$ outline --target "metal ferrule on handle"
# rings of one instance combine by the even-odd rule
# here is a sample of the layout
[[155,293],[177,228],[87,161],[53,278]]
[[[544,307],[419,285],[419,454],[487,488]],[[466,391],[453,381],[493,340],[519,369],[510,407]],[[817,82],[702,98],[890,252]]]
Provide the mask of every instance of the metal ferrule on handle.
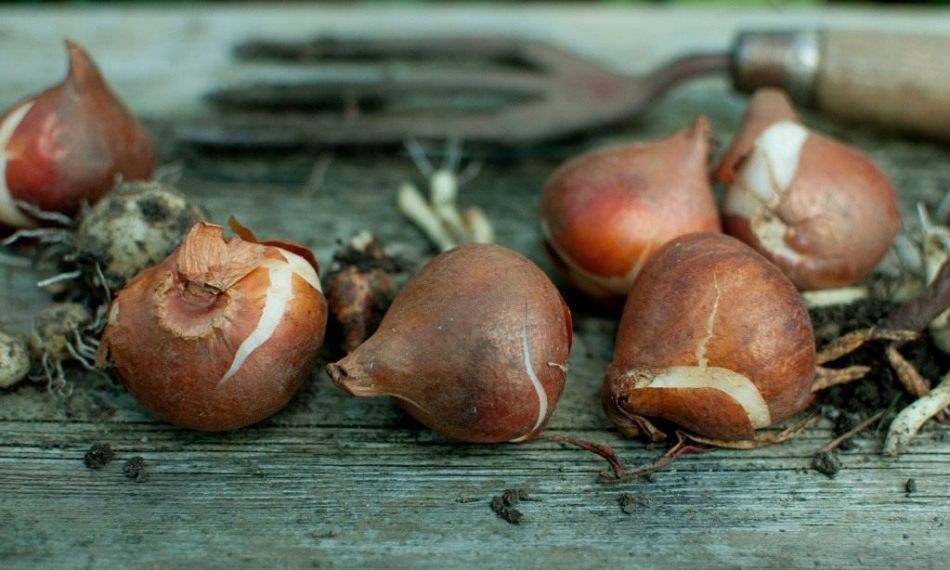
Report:
[[820,32],[816,30],[799,30],[795,31],[766,31],[744,32],[738,35],[732,53],[733,76],[736,88],[745,92],[751,92],[762,87],[777,87],[786,91],[795,102],[806,105],[812,105],[816,78],[821,64]]
[[890,129],[950,141],[950,36],[906,34],[883,32],[823,30],[819,31],[781,31],[751,32],[740,34],[734,47],[732,57],[733,78],[738,90],[750,91],[767,86],[784,88],[796,102],[814,107],[829,115],[854,122],[869,123]]

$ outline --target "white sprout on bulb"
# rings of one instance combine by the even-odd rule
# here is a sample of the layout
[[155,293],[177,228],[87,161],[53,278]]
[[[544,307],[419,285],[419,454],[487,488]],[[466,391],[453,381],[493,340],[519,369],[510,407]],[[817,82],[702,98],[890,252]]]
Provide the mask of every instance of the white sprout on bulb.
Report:
[[399,189],[397,203],[402,214],[420,229],[435,247],[442,252],[467,243],[494,243],[494,228],[479,207],[470,207],[460,212],[456,204],[459,188],[474,178],[480,169],[480,163],[471,162],[462,170],[461,165],[461,141],[452,137],[446,144],[445,157],[439,168],[433,166],[421,144],[412,138],[406,141],[406,148],[416,167],[428,181],[428,198],[411,182],[404,182]]

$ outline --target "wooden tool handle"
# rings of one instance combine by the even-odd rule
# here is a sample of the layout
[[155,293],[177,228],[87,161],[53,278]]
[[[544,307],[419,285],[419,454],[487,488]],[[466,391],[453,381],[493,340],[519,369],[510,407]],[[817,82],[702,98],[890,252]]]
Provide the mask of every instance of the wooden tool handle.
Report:
[[748,92],[763,86],[784,87],[797,102],[811,105],[835,117],[871,123],[896,130],[950,140],[950,37],[871,32],[831,31],[768,32],[746,32],[739,36],[733,52],[734,79],[738,88]]
[[853,120],[869,120],[886,127],[950,140],[950,37],[861,32],[827,31],[823,33],[819,67],[815,79],[813,100],[816,107],[832,115]]

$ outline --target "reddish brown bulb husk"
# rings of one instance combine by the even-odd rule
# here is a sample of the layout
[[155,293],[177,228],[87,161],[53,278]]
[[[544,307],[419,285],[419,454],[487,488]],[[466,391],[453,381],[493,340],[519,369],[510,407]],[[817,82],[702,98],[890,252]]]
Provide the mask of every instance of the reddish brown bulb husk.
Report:
[[155,160],[152,142],[144,130],[108,87],[94,63],[77,43],[66,41],[69,57],[69,74],[63,82],[16,104],[0,116],[0,225],[21,228],[34,226],[41,223],[17,206],[18,201],[27,203],[40,210],[73,215],[84,202],[93,203],[121,180],[129,181],[147,179],[152,175]]
[[123,384],[145,408],[169,423],[197,430],[218,431],[235,429],[264,420],[284,406],[310,373],[325,334],[327,307],[321,290],[316,263],[307,249],[288,242],[256,242],[248,231],[240,232],[250,240],[238,238],[224,239],[222,227],[201,222],[194,226],[180,247],[162,263],[142,272],[118,293],[112,305],[101,344],[99,363],[110,360]]
[[562,393],[572,336],[571,314],[553,284],[534,263],[517,253],[496,245],[466,245],[437,256],[409,281],[396,298],[375,334],[341,361],[328,365],[328,372],[338,387],[355,396],[393,396],[407,412],[430,429],[447,436],[470,442],[527,441],[537,436],[546,424]]
[[773,265],[742,242],[721,234],[690,234],[669,242],[648,262],[631,289],[620,322],[612,363],[608,369],[603,389],[603,402],[608,416],[625,433],[632,435],[646,431],[643,418],[661,418],[696,434],[718,439],[752,439],[756,430],[791,418],[809,402],[814,374],[815,346],[810,318],[793,284]]
[[708,179],[709,127],[705,117],[699,117],[691,128],[660,141],[598,150],[575,158],[562,165],[547,182],[541,198],[540,217],[548,251],[556,267],[569,284],[593,298],[615,304],[621,303],[642,266],[658,248],[668,241],[684,233],[720,231],[720,222]]
[[397,275],[401,276],[403,269],[400,261],[387,253],[383,245],[367,232],[359,232],[334,253],[333,265],[325,280],[330,317],[329,337],[339,336],[339,343],[345,352],[350,353],[375,331],[394,298],[398,289]]
[[723,218],[726,231],[750,245],[782,269],[800,289],[822,289],[851,285],[870,274],[886,253],[901,225],[895,192],[886,175],[865,155],[850,146],[801,126],[785,94],[775,90],[762,90],[753,95],[742,129],[716,170],[716,178],[727,186],[723,206]]

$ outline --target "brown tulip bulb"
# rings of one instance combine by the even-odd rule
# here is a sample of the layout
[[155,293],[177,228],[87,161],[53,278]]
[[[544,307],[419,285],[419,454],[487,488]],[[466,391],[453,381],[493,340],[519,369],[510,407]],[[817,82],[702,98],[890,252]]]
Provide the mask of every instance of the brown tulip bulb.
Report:
[[621,146],[591,152],[568,161],[553,174],[543,190],[540,206],[540,219],[548,251],[556,267],[569,284],[593,298],[610,303],[620,303],[645,262],[664,243],[684,233],[720,230],[720,223],[707,175],[709,146],[708,121],[701,115],[692,127],[661,141]]
[[84,202],[93,203],[121,180],[138,180],[150,178],[154,169],[154,149],[148,135],[108,87],[94,63],[78,44],[67,40],[70,66],[68,75],[63,82],[16,104],[0,116],[0,225],[19,228],[36,226],[41,222],[19,207],[18,201],[39,210],[71,215],[76,213]]
[[630,291],[619,326],[613,359],[607,371],[603,392],[605,410],[614,423],[628,436],[647,431],[643,419],[660,418],[696,434],[719,439],[752,439],[756,430],[791,418],[809,402],[814,373],[815,344],[809,316],[795,287],[777,268],[742,242],[722,234],[690,234],[676,239],[661,248],[645,266]]
[[412,278],[399,293],[374,334],[347,357],[328,366],[328,372],[338,387],[355,396],[393,396],[412,417],[431,429],[446,436],[470,442],[528,441],[538,435],[546,424],[562,393],[572,336],[571,314],[551,281],[534,263],[514,251],[495,245],[465,245],[437,256]]
[[316,262],[305,247],[287,242],[257,242],[247,230],[236,228],[241,236],[225,240],[222,227],[201,222],[194,226],[181,245],[165,261],[142,272],[118,293],[108,313],[108,322],[101,341],[99,363],[110,360],[121,381],[141,405],[165,421],[182,427],[207,431],[232,430],[261,421],[281,409],[310,374],[324,337],[328,309],[321,290]]
[[889,248],[900,227],[900,219],[895,192],[886,175],[865,155],[848,145],[808,129],[799,123],[788,99],[778,90],[762,90],[752,98],[742,130],[716,170],[716,179],[727,185],[723,205],[723,219],[726,231],[750,245],[782,269],[800,289],[822,289],[851,285],[870,274]]

